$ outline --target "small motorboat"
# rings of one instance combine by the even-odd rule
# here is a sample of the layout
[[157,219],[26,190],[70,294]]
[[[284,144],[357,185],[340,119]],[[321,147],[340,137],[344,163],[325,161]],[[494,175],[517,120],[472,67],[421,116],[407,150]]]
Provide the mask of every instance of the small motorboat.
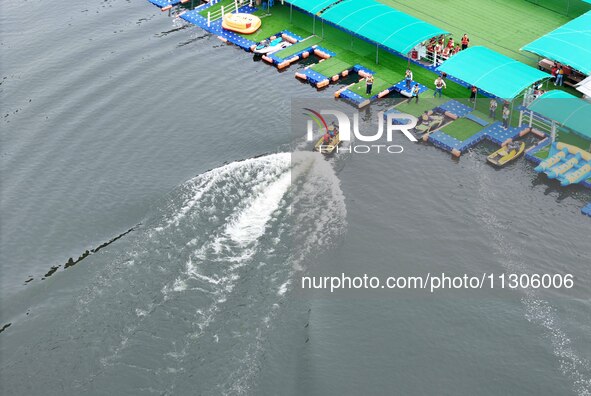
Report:
[[281,36],[272,40],[264,40],[257,44],[252,53],[259,55],[270,54],[291,46],[292,44],[286,41],[285,42]]
[[[324,135],[317,141],[314,147],[314,151],[316,151],[326,155],[330,155],[336,152],[339,145],[340,145],[341,141],[339,137],[338,128],[331,139],[327,142],[324,141]],[[330,126],[329,130],[334,127]]]
[[513,161],[523,154],[525,150],[525,142],[513,142],[502,147],[498,150],[491,154],[487,157],[487,161],[493,165],[498,167],[502,167]]
[[222,26],[224,29],[232,31],[243,34],[252,34],[261,27],[261,22],[260,18],[254,15],[246,13],[230,13],[223,16]]

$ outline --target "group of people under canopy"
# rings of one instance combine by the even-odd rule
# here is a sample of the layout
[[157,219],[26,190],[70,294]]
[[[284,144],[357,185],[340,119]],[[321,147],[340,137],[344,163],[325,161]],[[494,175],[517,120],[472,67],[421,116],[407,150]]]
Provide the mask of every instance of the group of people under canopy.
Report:
[[417,45],[414,50],[417,58],[426,58],[435,63],[439,63],[450,58],[450,57],[459,52],[468,48],[470,41],[468,34],[464,34],[457,43],[452,36],[446,39],[445,35],[441,35],[430,39]]

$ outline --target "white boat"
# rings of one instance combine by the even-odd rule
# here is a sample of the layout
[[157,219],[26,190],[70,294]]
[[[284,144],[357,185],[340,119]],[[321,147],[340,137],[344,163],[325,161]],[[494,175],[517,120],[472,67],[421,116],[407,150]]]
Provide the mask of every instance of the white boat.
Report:
[[271,41],[267,40],[264,40],[257,44],[257,45],[253,51],[254,53],[259,55],[270,54],[291,46],[292,44],[288,42],[283,40],[283,38],[279,37]]

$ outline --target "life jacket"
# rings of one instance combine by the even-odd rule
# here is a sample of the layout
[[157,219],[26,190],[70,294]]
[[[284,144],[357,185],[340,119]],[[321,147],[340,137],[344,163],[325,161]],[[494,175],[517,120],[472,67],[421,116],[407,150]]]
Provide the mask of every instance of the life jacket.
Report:
[[461,41],[463,45],[467,45],[469,42],[469,38],[467,36],[463,36]]
[[328,143],[330,140],[330,135],[327,133],[326,133],[323,138],[324,142],[324,143]]

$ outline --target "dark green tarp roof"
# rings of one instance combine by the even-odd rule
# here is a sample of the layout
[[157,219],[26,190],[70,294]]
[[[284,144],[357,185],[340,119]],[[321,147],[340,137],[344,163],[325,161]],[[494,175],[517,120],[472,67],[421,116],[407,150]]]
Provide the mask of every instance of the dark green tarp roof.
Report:
[[460,51],[442,64],[437,70],[443,72],[500,98],[507,99],[513,99],[526,88],[536,82],[551,77],[546,73],[482,46],[476,46]]
[[591,74],[591,11],[586,13],[551,32],[528,44],[521,49],[562,63],[588,75]]
[[545,117],[555,121],[587,139],[591,139],[591,103],[560,90],[553,90],[547,92],[538,98],[528,106],[528,109]]

